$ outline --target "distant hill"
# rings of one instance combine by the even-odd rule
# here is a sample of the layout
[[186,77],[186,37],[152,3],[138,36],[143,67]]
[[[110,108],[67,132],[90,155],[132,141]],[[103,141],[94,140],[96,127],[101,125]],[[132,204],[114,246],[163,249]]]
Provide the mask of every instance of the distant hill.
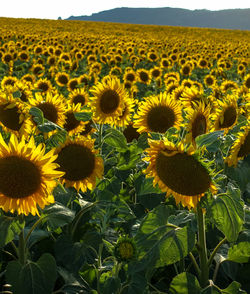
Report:
[[92,14],[91,16],[70,16],[67,20],[101,21],[104,22],[114,22],[136,24],[145,24],[179,26],[217,28],[229,29],[250,30],[250,8],[246,9],[231,9],[215,11],[205,10],[192,10],[177,8],[171,8],[167,7],[165,8],[117,8]]

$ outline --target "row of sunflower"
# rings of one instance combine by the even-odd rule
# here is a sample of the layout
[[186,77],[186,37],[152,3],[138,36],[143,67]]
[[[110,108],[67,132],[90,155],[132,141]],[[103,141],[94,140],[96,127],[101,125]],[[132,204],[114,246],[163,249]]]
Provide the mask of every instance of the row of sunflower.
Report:
[[249,282],[241,276],[249,268],[249,185],[250,165],[249,158],[250,126],[249,121],[250,113],[249,31],[238,31],[65,21],[10,19],[2,18],[0,29],[0,128],[0,185],[1,271],[2,292],[26,293],[110,293],[189,293],[190,286],[197,293],[208,291],[236,293],[250,290]]

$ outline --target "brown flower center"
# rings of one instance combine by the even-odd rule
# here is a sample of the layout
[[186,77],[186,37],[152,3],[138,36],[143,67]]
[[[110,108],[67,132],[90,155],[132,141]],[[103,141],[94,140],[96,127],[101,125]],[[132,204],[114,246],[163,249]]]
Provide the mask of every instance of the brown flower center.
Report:
[[40,103],[37,107],[42,110],[45,118],[50,121],[54,123],[56,123],[58,118],[58,112],[56,108],[53,104],[48,102],[43,102],[45,103]]
[[106,114],[109,114],[115,111],[119,105],[120,99],[119,95],[118,94],[115,90],[107,89],[109,90],[104,91],[101,96],[100,99],[100,107],[102,112]]
[[197,196],[205,192],[209,189],[211,181],[210,176],[205,168],[192,156],[185,153],[178,153],[172,156],[167,156],[160,152],[159,152],[156,159],[156,172],[162,182],[169,188],[173,191],[184,196]]
[[29,196],[33,194],[39,190],[41,182],[41,176],[39,168],[32,162],[25,158],[17,156],[8,156],[10,157],[0,158],[0,192],[6,196],[10,198],[24,198]]
[[238,157],[243,157],[248,155],[249,153],[250,155],[250,132],[248,132],[248,134],[245,139],[243,144],[242,144],[238,153]]
[[147,124],[150,130],[150,131],[154,132],[165,133],[168,129],[174,125],[176,118],[175,114],[173,109],[167,106],[161,105],[154,107],[148,112],[147,119]]
[[198,136],[206,133],[207,123],[206,117],[201,113],[199,113],[194,120],[192,124],[192,138],[194,139]]
[[71,181],[78,181],[83,180],[91,175],[95,167],[95,157],[93,153],[92,153],[90,149],[84,146],[76,144],[71,144],[66,146],[58,153],[58,157],[56,161],[60,166],[59,170],[63,171],[65,172],[64,179]]
[[15,131],[19,131],[22,125],[23,124],[19,122],[20,116],[19,112],[18,114],[18,109],[15,105],[13,108],[7,108],[10,104],[11,103],[6,103],[8,104],[0,105],[0,120],[3,125],[10,129]]
[[69,132],[69,131],[73,130],[79,126],[80,125],[80,121],[76,119],[73,112],[67,112],[66,115],[66,122],[64,126],[65,130]]
[[222,128],[227,128],[231,126],[235,123],[237,117],[237,113],[235,108],[234,106],[231,106],[227,107],[224,113],[224,120],[222,124],[220,123],[219,122],[219,127]]

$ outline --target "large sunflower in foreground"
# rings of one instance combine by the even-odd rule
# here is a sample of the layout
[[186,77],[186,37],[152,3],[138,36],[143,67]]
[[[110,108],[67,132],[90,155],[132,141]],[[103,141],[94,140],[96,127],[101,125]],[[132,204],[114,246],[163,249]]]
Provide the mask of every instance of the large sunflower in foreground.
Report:
[[143,132],[152,132],[165,133],[170,127],[174,127],[178,128],[182,120],[182,110],[179,102],[172,99],[170,95],[165,92],[158,95],[148,97],[145,101],[140,104],[138,112],[134,117],[134,127],[138,128],[138,132],[142,133]]
[[63,172],[56,170],[57,166],[54,162],[56,158],[53,150],[45,154],[45,147],[41,144],[36,147],[33,137],[26,143],[23,138],[19,143],[14,135],[11,136],[8,146],[4,141],[0,134],[0,207],[5,211],[14,213],[15,211],[19,214],[23,214],[27,215],[30,213],[34,215],[38,214],[38,206],[43,209],[47,205],[54,202],[52,191],[56,184],[55,180],[62,176]]
[[186,114],[187,121],[184,126],[184,129],[185,127],[187,133],[186,138],[186,142],[195,144],[195,138],[199,136],[208,132],[209,130],[209,120],[210,110],[209,106],[206,107],[204,103],[200,102],[193,107],[195,108],[187,108],[186,110],[187,116]]
[[230,154],[225,160],[229,167],[230,166],[234,165],[235,166],[237,165],[238,161],[242,159],[250,154],[250,125],[249,125],[242,128],[242,132],[239,133],[236,140],[235,141],[230,150]]
[[103,123],[114,124],[116,119],[121,116],[123,112],[125,104],[124,100],[127,99],[128,95],[126,91],[117,78],[110,78],[104,83],[100,82],[89,91],[95,96],[91,98],[90,104],[93,112],[93,120],[99,123]]
[[157,183],[159,187],[163,192],[167,192],[167,197],[173,195],[177,204],[181,203],[189,208],[195,208],[200,200],[209,189],[213,192],[216,192],[216,188],[213,183],[208,168],[197,158],[193,155],[194,151],[192,147],[185,151],[184,145],[180,142],[177,146],[173,143],[168,141],[149,141],[150,148],[146,149],[148,156],[144,159],[150,163],[145,171],[147,177],[153,177],[153,183],[155,186]]
[[103,174],[103,162],[102,158],[98,156],[98,151],[94,149],[94,141],[90,139],[81,137],[78,137],[73,140],[69,139],[61,146],[55,151],[58,156],[56,162],[61,166],[57,169],[66,173],[60,180],[68,187],[74,187],[78,191],[81,189],[84,193],[87,189],[91,190],[95,187],[96,183],[96,177],[102,178]]

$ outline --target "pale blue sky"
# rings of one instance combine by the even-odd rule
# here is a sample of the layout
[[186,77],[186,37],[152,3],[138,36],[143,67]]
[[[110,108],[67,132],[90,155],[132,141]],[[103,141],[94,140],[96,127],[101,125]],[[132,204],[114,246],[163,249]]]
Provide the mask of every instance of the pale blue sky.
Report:
[[0,17],[38,18],[56,19],[60,16],[64,19],[72,15],[76,16],[83,15],[90,15],[93,13],[118,7],[174,7],[192,9],[190,10],[199,9],[203,9],[216,10],[236,8],[250,8],[250,0],[205,0],[207,1],[197,0],[86,0],[13,0],[8,0],[4,1],[4,5],[1,5],[0,13]]

